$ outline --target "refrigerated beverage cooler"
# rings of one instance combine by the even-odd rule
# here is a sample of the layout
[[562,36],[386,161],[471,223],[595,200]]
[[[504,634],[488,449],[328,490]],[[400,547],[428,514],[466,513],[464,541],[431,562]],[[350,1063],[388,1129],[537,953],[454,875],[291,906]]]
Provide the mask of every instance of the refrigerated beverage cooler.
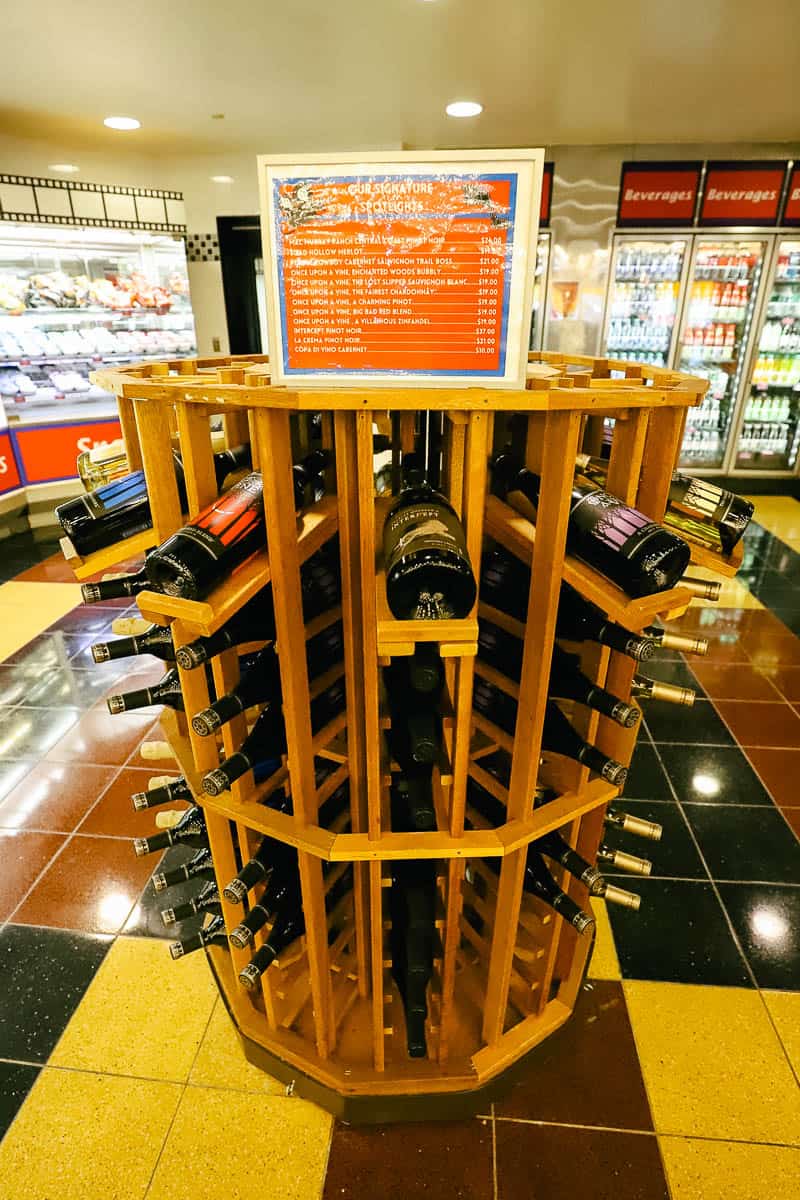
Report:
[[616,236],[614,244],[604,335],[605,351],[608,355],[663,367],[668,365],[672,356],[691,237],[676,238],[671,235],[657,236],[648,237]]
[[800,240],[778,239],[764,293],[764,302],[749,381],[744,391],[732,465],[732,472],[794,473],[797,466],[800,431]]
[[544,349],[544,339],[549,288],[551,237],[550,232],[540,232],[538,238],[534,282],[531,328],[529,348],[534,351]]

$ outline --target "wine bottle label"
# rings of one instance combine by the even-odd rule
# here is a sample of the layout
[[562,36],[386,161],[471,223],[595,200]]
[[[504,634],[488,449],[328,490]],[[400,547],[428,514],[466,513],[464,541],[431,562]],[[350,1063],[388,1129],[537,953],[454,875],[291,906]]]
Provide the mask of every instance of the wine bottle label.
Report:
[[445,551],[454,554],[469,565],[469,560],[464,544],[464,534],[457,517],[442,505],[424,501],[419,503],[406,505],[391,513],[387,519],[384,528],[385,571],[388,576],[393,568],[400,560],[409,555],[431,550]]
[[699,519],[716,527],[724,551],[729,554],[749,523],[754,508],[726,489],[722,489],[708,481],[675,474],[670,487],[669,500],[670,508],[678,513],[684,513],[690,518]]
[[570,519],[571,529],[601,542],[611,550],[630,558],[649,534],[661,528],[635,509],[631,509],[609,494],[598,490],[582,497],[571,510]]
[[136,471],[93,492],[84,495],[80,498],[90,518],[94,520],[100,518],[112,509],[116,510],[132,503],[137,503],[147,498],[146,479],[143,471]]

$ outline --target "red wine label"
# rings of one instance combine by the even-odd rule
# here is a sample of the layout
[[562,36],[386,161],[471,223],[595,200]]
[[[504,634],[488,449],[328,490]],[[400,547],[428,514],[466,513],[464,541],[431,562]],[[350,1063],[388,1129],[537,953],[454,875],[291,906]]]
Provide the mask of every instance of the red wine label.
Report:
[[452,553],[469,563],[464,543],[464,534],[457,517],[442,505],[425,501],[404,506],[389,515],[384,528],[385,569],[388,576],[393,567],[404,557],[424,551],[435,550]]

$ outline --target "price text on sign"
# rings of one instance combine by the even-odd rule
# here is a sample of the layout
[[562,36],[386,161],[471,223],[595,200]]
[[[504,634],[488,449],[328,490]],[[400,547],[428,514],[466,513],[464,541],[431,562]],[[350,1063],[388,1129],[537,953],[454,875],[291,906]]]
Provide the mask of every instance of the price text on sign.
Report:
[[431,176],[292,180],[275,183],[276,241],[280,283],[284,370],[289,374],[331,370],[503,375],[505,340],[515,208],[515,179],[505,175],[476,176]]
[[76,461],[79,453],[110,442],[121,436],[121,426],[116,419],[86,423],[79,423],[67,425],[48,425],[13,430],[12,435],[21,469],[24,482],[33,484],[73,478],[77,476]]

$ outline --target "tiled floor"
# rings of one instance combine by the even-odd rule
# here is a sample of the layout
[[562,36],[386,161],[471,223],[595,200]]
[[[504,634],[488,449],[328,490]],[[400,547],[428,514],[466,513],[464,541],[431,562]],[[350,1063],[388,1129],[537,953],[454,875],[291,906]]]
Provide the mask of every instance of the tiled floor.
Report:
[[[78,593],[64,564],[31,544],[9,553],[0,590],[0,950],[5,986],[0,995],[0,1135],[0,1198],[13,1200],[248,1200],[256,1194],[310,1200],[406,1200],[419,1196],[473,1200],[751,1200],[800,1194],[800,504],[787,498],[759,498],[740,579],[727,585],[720,605],[695,604],[680,624],[711,639],[705,660],[666,653],[646,667],[648,674],[698,690],[693,711],[650,704],[626,789],[625,808],[665,827],[657,846],[609,831],[607,842],[653,858],[653,875],[629,885],[643,896],[639,914],[597,903],[598,937],[590,974],[573,1019],[502,1100],[471,1122],[348,1129],[246,1063],[201,956],[170,962],[158,913],[165,903],[147,882],[156,864],[134,858],[129,840],[152,830],[153,814],[133,814],[128,796],[175,764],[142,761],[141,739],[158,736],[155,711],[110,718],[102,700],[129,668],[126,663],[93,667],[87,646],[105,636],[124,604],[75,609]],[[164,665],[148,659],[135,669],[158,679]]]

